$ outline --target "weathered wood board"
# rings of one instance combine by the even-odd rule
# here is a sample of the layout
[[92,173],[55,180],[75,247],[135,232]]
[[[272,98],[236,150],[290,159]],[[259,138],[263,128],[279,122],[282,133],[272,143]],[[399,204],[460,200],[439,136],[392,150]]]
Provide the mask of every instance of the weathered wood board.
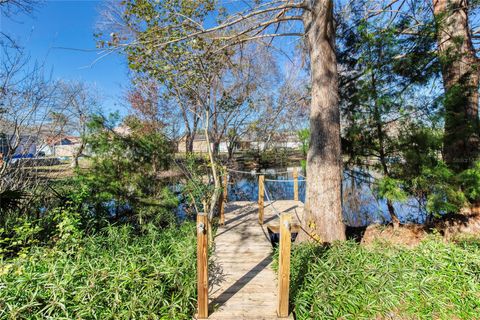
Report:
[[303,203],[296,201],[282,200],[273,202],[273,206],[265,201],[264,220],[264,226],[259,225],[258,214],[258,204],[254,202],[228,202],[225,207],[225,224],[218,229],[214,241],[214,253],[210,269],[210,306],[209,319],[277,319],[278,293],[278,284],[276,272],[272,269],[272,256],[273,250],[268,237],[267,225],[279,225],[279,217],[274,213],[273,207],[280,212],[286,211],[292,213],[292,220],[297,223],[303,211]]

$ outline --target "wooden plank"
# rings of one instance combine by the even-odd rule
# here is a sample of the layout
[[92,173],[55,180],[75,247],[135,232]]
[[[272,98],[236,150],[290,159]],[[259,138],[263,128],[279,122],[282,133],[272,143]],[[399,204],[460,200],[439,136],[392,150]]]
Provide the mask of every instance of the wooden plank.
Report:
[[258,202],[228,202],[225,208],[226,225],[218,228],[215,243],[214,256],[212,260],[215,265],[216,270],[222,270],[218,273],[221,280],[212,280],[210,309],[214,310],[208,319],[227,320],[249,320],[253,319],[276,320],[277,288],[277,279],[276,274],[272,267],[272,249],[265,231],[258,224]]
[[299,196],[298,195],[298,172],[296,166],[294,169],[293,167],[293,171],[294,187],[294,201],[298,201]]
[[207,238],[208,218],[206,214],[198,214],[197,217],[197,292],[198,312],[197,319],[208,319],[208,240]]
[[[264,225],[259,227],[258,202],[236,201],[225,203],[225,216],[226,224],[218,228],[216,236],[211,268],[217,271],[210,275],[211,286],[209,296],[211,313],[207,319],[226,320],[251,320],[255,319],[272,320],[278,320],[278,309],[279,277],[272,267],[272,248],[269,240],[267,226],[272,225],[280,227],[279,218],[274,211],[271,203],[264,203]],[[280,212],[290,212],[292,219],[292,226],[301,219],[303,204],[292,200],[273,201],[273,206]]]
[[225,222],[225,203],[227,202],[228,196],[228,173],[225,166],[223,171],[224,172],[223,179],[223,189],[222,194],[220,200],[220,211],[219,224],[224,226]]
[[289,304],[289,295],[290,273],[290,265],[291,243],[290,222],[291,224],[291,214],[287,213],[283,213],[280,217],[280,228],[279,271],[279,283],[278,287],[279,291],[278,296],[278,308],[277,313],[279,318],[287,318],[289,314],[288,306]]
[[259,184],[258,189],[258,220],[261,226],[262,224],[263,226],[264,218],[264,175],[260,175],[259,177],[258,184]]

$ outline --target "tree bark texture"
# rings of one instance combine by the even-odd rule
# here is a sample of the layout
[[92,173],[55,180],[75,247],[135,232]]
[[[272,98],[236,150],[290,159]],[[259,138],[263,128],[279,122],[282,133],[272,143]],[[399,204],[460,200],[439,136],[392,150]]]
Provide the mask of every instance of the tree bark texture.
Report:
[[468,20],[468,0],[433,0],[434,13],[437,25],[437,32],[438,52],[442,69],[442,75],[445,92],[445,129],[443,153],[444,159],[449,166],[456,171],[460,171],[470,167],[478,159],[480,146],[478,109],[479,61],[474,51]]
[[320,242],[329,242],[345,239],[345,228],[342,217],[341,196],[341,174],[342,168],[340,126],[340,115],[338,103],[338,84],[337,65],[335,49],[335,29],[333,15],[333,0],[313,0],[308,2],[310,9],[305,11],[303,19],[308,47],[310,55],[312,95],[310,115],[310,142],[307,157],[307,176],[306,199],[303,222],[304,233],[299,236],[301,240],[313,239]]

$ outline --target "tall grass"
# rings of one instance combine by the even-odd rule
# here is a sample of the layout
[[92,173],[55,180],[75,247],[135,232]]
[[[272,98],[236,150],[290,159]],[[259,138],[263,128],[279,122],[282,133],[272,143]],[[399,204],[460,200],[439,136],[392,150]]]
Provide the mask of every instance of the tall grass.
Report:
[[431,238],[414,248],[407,248],[381,243],[366,247],[350,242],[333,244],[330,248],[308,245],[295,246],[292,256],[291,302],[298,319],[480,319],[480,241],[473,239],[460,241],[456,243],[444,243],[439,239]]
[[108,227],[102,235],[92,236],[81,241],[77,246],[66,249],[33,248],[28,256],[0,262],[0,319],[190,319],[194,311],[196,299],[195,226],[187,222],[180,227],[163,230],[151,229],[143,235],[135,235],[129,227]]

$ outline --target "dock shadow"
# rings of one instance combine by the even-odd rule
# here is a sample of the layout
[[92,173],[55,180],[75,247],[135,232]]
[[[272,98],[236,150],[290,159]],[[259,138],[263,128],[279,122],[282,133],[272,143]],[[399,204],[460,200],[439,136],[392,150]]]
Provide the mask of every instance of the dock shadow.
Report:
[[213,312],[221,307],[231,298],[246,285],[272,262],[272,257],[273,256],[269,255],[261,261],[240,278],[234,283],[223,291],[220,295],[210,302],[209,306],[209,313]]

